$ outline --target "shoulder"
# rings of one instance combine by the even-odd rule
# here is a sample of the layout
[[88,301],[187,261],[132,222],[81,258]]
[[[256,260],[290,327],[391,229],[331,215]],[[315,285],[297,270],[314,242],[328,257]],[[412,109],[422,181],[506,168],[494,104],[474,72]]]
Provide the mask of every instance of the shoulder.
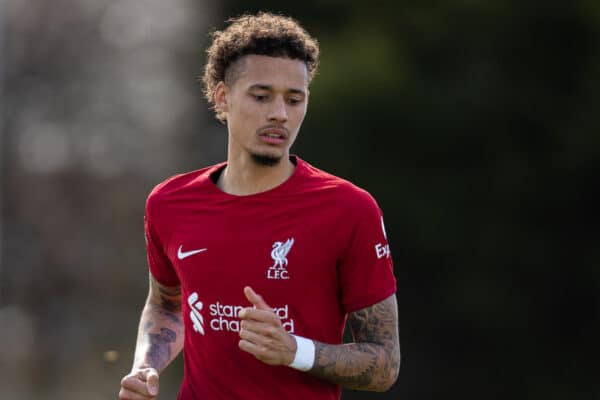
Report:
[[308,185],[314,188],[320,196],[326,197],[337,203],[338,207],[347,208],[354,211],[358,210],[370,209],[379,210],[379,207],[374,197],[366,190],[348,180],[332,174],[313,166],[307,162],[301,161],[303,166],[304,174],[307,179]]
[[216,164],[211,166],[189,172],[175,175],[168,178],[156,185],[150,192],[146,200],[146,209],[148,213],[162,204],[176,198],[180,195],[185,193],[190,190],[194,190],[210,183],[210,175],[223,164]]

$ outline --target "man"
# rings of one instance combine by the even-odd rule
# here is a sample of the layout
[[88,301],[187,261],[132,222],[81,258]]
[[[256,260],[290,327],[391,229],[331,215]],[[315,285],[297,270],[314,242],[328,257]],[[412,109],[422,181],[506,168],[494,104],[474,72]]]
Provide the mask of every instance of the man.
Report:
[[[154,189],[147,199],[145,226],[150,277],[149,294],[142,312],[133,369],[121,382],[120,400],[156,399],[159,388],[159,374],[184,348],[184,376],[178,399],[339,399],[342,386],[359,390],[386,391],[396,380],[400,363],[395,280],[381,212],[371,195],[350,183],[315,168],[289,152],[307,111],[309,84],[318,66],[318,45],[295,20],[267,13],[237,17],[224,32],[215,32],[203,78],[207,98],[228,129],[227,162],[168,179]],[[354,343],[341,344],[346,318],[351,328]]]

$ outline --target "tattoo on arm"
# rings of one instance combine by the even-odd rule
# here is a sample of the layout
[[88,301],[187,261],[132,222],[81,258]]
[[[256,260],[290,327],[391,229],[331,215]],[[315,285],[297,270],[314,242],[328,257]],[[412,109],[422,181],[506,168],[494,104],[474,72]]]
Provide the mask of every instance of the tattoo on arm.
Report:
[[394,383],[397,377],[400,363],[400,357],[397,310],[395,295],[390,297],[372,306],[354,312],[349,315],[349,325],[355,342],[342,345],[329,345],[315,341],[315,365],[310,372],[319,377],[342,385],[349,388],[364,390],[386,390]]
[[150,343],[150,347],[148,351],[148,355],[151,365],[155,366],[158,370],[162,370],[169,363],[172,354],[170,344],[175,342],[177,336],[175,332],[168,328],[161,328],[159,333],[149,333]]
[[177,286],[170,287],[162,285],[150,275],[150,289],[145,309],[142,315],[138,340],[138,349],[136,349],[136,360],[134,365],[141,365],[153,367],[160,371],[166,367],[182,348],[184,332],[181,311],[181,288]]
[[172,287],[163,285],[158,282],[152,277],[150,277],[150,293],[149,298],[152,303],[159,306],[166,311],[177,312],[181,312],[181,290],[180,286],[174,286]]
[[178,324],[182,324],[182,321],[178,313],[170,312],[171,311],[166,311],[162,309],[158,309],[157,311],[160,315],[164,316],[170,320],[170,321]]

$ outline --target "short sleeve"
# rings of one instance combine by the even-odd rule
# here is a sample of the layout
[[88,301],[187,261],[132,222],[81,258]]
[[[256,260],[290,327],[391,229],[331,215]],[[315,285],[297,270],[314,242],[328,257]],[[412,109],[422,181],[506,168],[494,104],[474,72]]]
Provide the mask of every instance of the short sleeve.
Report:
[[150,211],[150,207],[147,204],[146,213],[144,220],[144,226],[146,242],[146,246],[147,260],[150,271],[154,278],[163,285],[172,286],[176,286],[180,285],[179,279],[168,257],[167,257],[160,239],[155,229]]
[[354,220],[349,229],[351,230],[345,253],[342,255],[338,269],[339,278],[341,289],[341,302],[345,311],[350,312],[373,305],[395,293],[396,289],[396,281],[394,275],[393,265],[382,213],[374,199],[366,193],[362,199],[367,201],[361,201],[360,205],[356,206],[352,216]]

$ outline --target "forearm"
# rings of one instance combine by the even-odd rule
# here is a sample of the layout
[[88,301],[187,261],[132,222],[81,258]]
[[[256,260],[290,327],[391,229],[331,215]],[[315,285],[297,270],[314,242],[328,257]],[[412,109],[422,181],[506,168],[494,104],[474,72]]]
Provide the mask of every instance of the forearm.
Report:
[[139,326],[134,361],[133,368],[154,368],[160,373],[179,353],[183,349],[184,333],[184,327],[180,310],[172,311],[161,306],[148,301],[145,306],[142,312]]
[[244,293],[253,306],[245,308],[239,312],[241,323],[239,347],[268,365],[286,365],[309,373],[319,378],[356,390],[384,391],[389,389],[397,379],[400,362],[400,351],[397,318],[397,310],[395,294],[371,306],[350,313],[348,320],[354,339],[353,343],[338,345],[333,345],[306,339],[294,338],[282,326],[280,319],[262,297],[249,287],[244,287]]
[[353,343],[338,345],[333,345],[315,342],[315,363],[310,372],[314,375],[326,380],[340,384],[345,387],[359,390],[382,391],[388,390],[394,383],[398,377],[400,362],[400,350],[396,299],[394,295],[372,306],[350,313],[348,321],[354,339]]
[[400,361],[399,351],[396,355],[395,349],[387,349],[383,344],[369,343],[352,343],[340,345],[331,345],[315,341],[315,363],[309,373],[322,379],[339,384],[346,388],[358,390],[381,391],[388,390],[397,378]]

